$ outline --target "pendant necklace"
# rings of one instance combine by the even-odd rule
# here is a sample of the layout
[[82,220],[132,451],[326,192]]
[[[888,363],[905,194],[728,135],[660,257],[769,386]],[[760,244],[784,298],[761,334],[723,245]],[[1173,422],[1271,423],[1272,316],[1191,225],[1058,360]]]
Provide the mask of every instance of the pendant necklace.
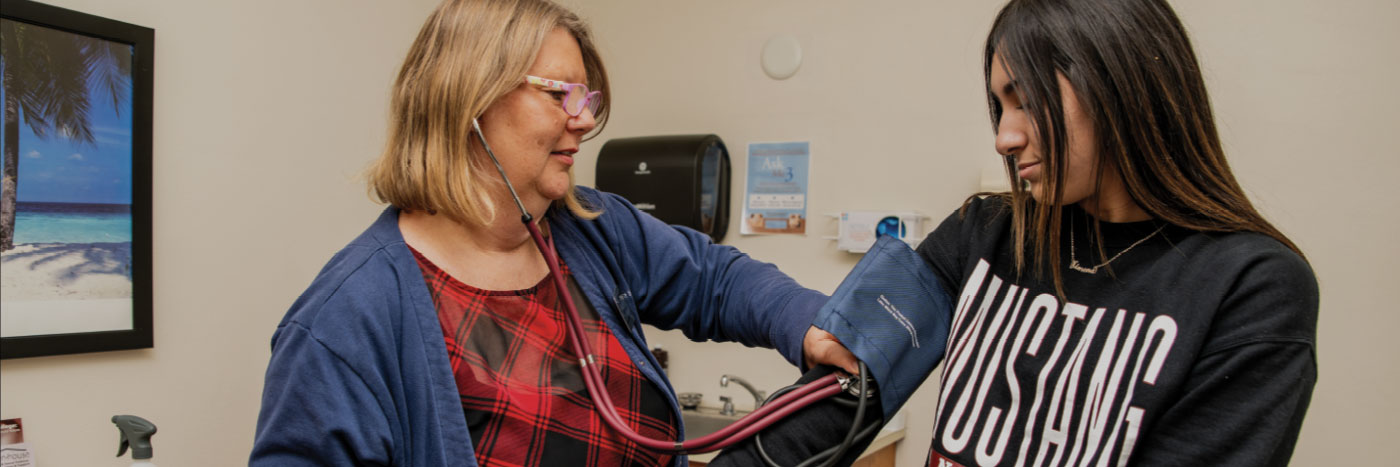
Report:
[[1096,274],[1099,269],[1109,264],[1129,251],[1156,235],[1164,229],[1166,224],[1161,226],[1150,234],[1144,237],[1118,253],[1104,262],[1092,267],[1085,267],[1079,264],[1076,257],[1074,239],[1075,235],[1072,223],[1071,228],[1070,249],[1071,261],[1069,268],[1073,270],[1088,274]]

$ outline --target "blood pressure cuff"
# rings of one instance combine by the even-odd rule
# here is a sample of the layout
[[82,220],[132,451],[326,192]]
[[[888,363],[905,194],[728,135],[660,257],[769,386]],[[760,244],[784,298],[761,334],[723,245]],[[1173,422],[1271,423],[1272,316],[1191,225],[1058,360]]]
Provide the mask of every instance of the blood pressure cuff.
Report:
[[865,363],[877,384],[884,420],[888,421],[931,373],[944,356],[953,305],[950,297],[927,262],[902,241],[890,236],[881,236],[840,285],[825,306],[820,309],[813,325],[832,334],[859,359]]

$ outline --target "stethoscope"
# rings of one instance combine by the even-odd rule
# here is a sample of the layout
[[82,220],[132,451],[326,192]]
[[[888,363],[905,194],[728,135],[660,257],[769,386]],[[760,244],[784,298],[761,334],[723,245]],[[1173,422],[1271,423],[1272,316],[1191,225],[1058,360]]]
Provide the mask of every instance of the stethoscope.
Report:
[[[546,262],[553,282],[566,309],[567,326],[572,348],[578,357],[585,384],[601,418],[618,433],[641,446],[655,451],[682,454],[689,454],[715,451],[742,441],[796,411],[816,402],[846,391],[854,391],[858,401],[832,399],[841,403],[855,404],[857,408],[853,424],[842,444],[817,454],[800,464],[804,466],[819,462],[823,465],[831,465],[839,461],[856,439],[866,437],[881,425],[877,422],[862,429],[859,425],[864,416],[868,399],[874,395],[867,388],[868,377],[865,363],[859,363],[859,378],[851,378],[832,373],[805,384],[786,387],[777,391],[756,410],[720,430],[701,438],[682,441],[657,440],[638,434],[624,423],[607,394],[590,345],[583,338],[585,333],[553,248],[544,239],[531,214],[527,211],[496,156],[485,139],[477,120],[473,118],[471,127],[500,174],[522,215],[521,219]],[[761,456],[771,465],[776,465],[763,449],[757,437],[756,442]]]

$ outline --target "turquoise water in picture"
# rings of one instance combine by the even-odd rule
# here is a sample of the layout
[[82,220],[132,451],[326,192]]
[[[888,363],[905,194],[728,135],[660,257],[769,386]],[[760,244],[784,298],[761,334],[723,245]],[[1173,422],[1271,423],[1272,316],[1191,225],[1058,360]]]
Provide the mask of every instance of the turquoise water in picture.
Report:
[[130,205],[122,204],[107,204],[18,202],[16,211],[15,244],[40,243],[107,243],[132,241],[132,225]]

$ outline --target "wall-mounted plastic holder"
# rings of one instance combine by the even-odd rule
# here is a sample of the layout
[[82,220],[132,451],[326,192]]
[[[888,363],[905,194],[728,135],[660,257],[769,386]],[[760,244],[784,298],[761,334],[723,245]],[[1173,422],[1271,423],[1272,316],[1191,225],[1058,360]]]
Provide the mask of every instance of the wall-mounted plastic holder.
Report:
[[827,215],[839,220],[837,236],[824,237],[836,240],[838,249],[854,253],[865,253],[874,243],[877,237],[883,235],[893,236],[914,247],[924,238],[924,221],[929,217],[914,211],[850,211]]

